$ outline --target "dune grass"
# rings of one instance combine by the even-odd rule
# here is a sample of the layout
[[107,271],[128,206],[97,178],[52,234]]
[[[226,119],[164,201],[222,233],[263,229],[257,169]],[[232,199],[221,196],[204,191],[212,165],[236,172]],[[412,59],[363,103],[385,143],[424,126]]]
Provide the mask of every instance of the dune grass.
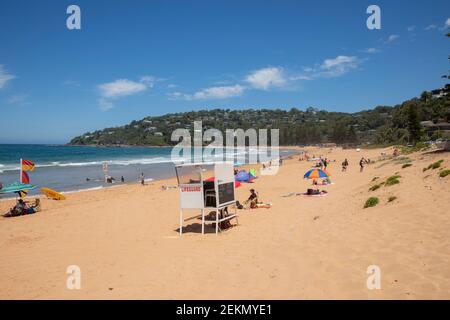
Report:
[[443,159],[440,160],[435,162],[431,164],[426,168],[423,169],[423,173],[424,172],[431,169],[432,170],[439,168],[444,161]]
[[399,178],[402,176],[398,175],[394,175],[390,177],[386,180],[385,185],[386,186],[391,186],[397,184],[399,184],[400,183]]
[[369,191],[374,191],[380,188],[382,186],[379,184],[377,184],[369,188]]
[[371,197],[368,199],[367,200],[364,205],[364,208],[367,208],[376,206],[379,202],[379,198],[375,197]]
[[439,177],[443,178],[450,174],[450,169],[444,169],[446,170],[442,170],[439,174]]
[[402,165],[402,169],[409,167],[413,166],[412,165],[411,163],[407,163]]
[[392,202],[396,200],[398,198],[396,196],[392,196],[388,198],[388,202]]

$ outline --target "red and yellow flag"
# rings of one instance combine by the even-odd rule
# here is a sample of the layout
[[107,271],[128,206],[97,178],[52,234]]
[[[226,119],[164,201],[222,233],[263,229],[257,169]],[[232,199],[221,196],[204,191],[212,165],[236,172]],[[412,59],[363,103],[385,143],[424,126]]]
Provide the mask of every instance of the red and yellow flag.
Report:
[[33,171],[35,167],[35,164],[31,161],[27,160],[23,160],[22,158],[21,163],[22,172],[23,171]]
[[29,184],[30,182],[30,180],[28,174],[24,171],[22,171],[21,183],[22,182],[24,184]]

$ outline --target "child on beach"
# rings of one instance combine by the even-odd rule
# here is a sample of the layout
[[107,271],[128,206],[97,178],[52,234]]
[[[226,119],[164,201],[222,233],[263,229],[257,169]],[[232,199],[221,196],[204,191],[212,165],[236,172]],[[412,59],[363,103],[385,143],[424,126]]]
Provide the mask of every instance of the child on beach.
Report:
[[250,208],[255,208],[257,207],[258,199],[258,194],[254,189],[250,189],[250,195],[248,199],[243,203],[245,204],[250,203]]
[[360,167],[360,172],[363,172],[364,166],[365,162],[366,164],[366,159],[365,161],[364,157],[362,157],[359,163]]

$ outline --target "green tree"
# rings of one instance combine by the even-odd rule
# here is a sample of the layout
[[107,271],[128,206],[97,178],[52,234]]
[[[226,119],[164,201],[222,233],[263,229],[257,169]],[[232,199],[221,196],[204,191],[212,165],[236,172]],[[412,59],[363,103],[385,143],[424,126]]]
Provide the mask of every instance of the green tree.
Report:
[[408,120],[407,127],[409,135],[410,138],[412,143],[415,144],[420,140],[422,134],[421,129],[420,120],[416,104],[410,104],[408,111]]

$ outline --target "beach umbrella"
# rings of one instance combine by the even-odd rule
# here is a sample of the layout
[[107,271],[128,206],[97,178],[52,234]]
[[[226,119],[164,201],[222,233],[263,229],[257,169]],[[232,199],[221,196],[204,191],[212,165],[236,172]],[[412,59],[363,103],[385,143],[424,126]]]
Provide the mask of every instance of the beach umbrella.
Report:
[[318,168],[314,168],[307,171],[304,176],[305,179],[309,179],[326,178],[332,175],[331,174],[325,170],[323,170]]
[[27,193],[27,191],[32,189],[36,188],[34,185],[21,183],[20,182],[16,182],[5,186],[0,189],[0,193],[16,193],[21,197],[25,196]]
[[243,171],[238,172],[235,176],[235,180],[242,182],[251,182],[254,178],[247,172],[243,170]]

